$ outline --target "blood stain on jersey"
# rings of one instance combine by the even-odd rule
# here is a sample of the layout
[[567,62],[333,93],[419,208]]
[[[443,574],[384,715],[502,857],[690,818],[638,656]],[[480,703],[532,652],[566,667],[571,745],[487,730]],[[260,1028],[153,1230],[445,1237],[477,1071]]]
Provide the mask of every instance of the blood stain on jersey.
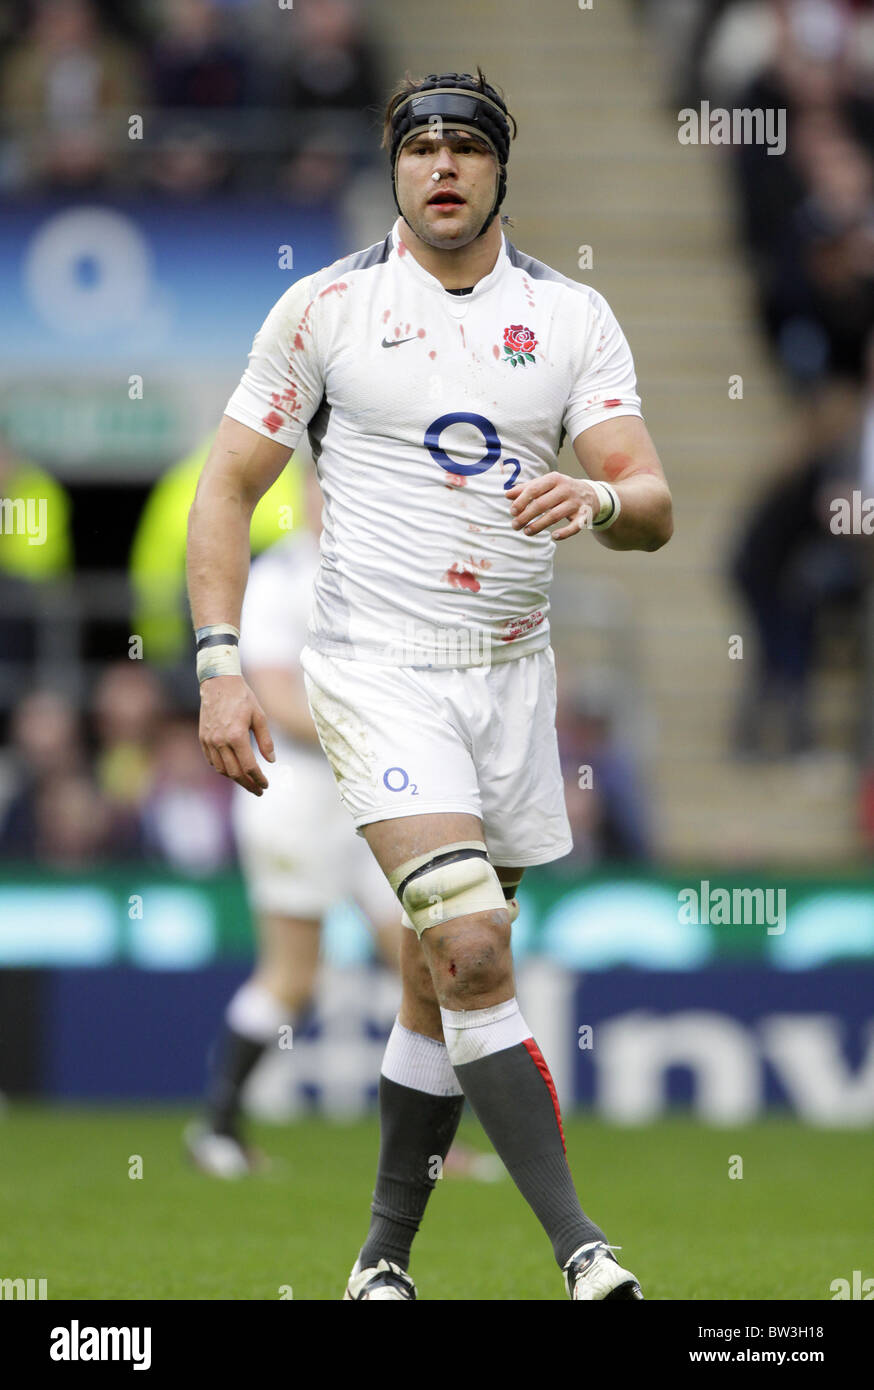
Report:
[[463,346],[466,346],[465,334],[463,325],[459,324],[459,329]]
[[318,297],[321,298],[331,293],[337,293],[339,298],[348,287],[346,282],[339,281],[333,283],[320,292]]
[[466,487],[468,480],[466,475],[458,474],[447,471],[445,487],[454,488]]
[[461,569],[457,563],[452,565],[443,576],[444,581],[449,583],[451,587],[479,593],[480,585],[475,575],[469,571]]
[[271,434],[275,434],[283,423],[282,417],[275,411],[271,411],[267,416],[263,417],[262,422]]
[[419,328],[417,331],[417,336],[421,339],[426,336],[426,330],[423,328]]
[[500,350],[498,345],[494,344],[492,349],[493,355],[497,361],[500,357]]
[[621,406],[621,399],[616,398],[612,398],[604,401],[604,408],[615,408]]
[[294,339],[294,348],[299,351],[304,350],[305,345],[300,332],[297,332]]
[[431,360],[435,360],[437,355],[435,350],[431,350],[428,355]]
[[407,252],[408,249],[403,241],[399,239],[397,249],[399,257],[403,257]]
[[383,323],[387,323],[390,317],[392,311],[388,307],[384,312],[382,318]]

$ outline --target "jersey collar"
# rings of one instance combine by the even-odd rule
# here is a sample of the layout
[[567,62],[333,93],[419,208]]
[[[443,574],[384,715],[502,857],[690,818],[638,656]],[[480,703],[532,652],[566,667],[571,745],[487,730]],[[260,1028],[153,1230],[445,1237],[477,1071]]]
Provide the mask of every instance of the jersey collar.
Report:
[[[403,255],[398,255],[398,248],[401,241],[399,229],[401,219],[397,218],[390,232],[393,251],[406,271],[415,277],[424,286],[447,297],[448,292],[438,279],[425,269],[407,249]],[[481,279],[473,288],[471,293],[462,297],[448,296],[452,298],[461,298],[462,302],[469,303],[490,290],[498,281],[509,264],[506,235],[502,232],[501,246],[495,265],[490,273]]]

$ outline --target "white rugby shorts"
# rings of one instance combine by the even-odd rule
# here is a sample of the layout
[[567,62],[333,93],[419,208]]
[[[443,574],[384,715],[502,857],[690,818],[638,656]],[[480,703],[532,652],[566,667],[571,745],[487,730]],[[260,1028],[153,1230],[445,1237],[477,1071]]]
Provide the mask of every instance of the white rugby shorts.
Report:
[[357,830],[375,821],[435,812],[467,812],[481,818],[489,857],[496,866],[521,867],[549,862],[570,852],[572,845],[555,731],[556,685],[554,652],[548,647],[527,656],[487,666],[419,668],[381,664],[330,656],[306,646],[300,656],[311,713],[342,798]]

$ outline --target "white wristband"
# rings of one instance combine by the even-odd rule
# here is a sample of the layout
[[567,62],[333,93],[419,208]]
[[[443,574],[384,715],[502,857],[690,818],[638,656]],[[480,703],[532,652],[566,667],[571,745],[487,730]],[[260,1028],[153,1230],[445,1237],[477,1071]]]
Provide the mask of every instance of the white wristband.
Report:
[[598,481],[592,481],[591,485],[597,494],[600,505],[598,513],[592,519],[592,529],[605,530],[612,526],[619,517],[621,510],[621,504],[618,492],[611,485]]
[[197,651],[196,664],[198,681],[202,683],[206,679],[223,675],[242,675],[238,644],[240,633],[233,625],[227,623],[207,626],[196,630]]

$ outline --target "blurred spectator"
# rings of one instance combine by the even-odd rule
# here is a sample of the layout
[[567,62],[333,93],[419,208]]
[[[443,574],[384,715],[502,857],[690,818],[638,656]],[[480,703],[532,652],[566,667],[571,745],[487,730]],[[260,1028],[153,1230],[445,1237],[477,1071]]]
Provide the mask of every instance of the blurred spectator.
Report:
[[279,176],[280,187],[312,203],[333,193],[349,173],[349,157],[375,158],[379,138],[374,138],[381,101],[378,54],[365,37],[362,11],[345,0],[320,0],[319,4],[302,7],[292,32],[293,40],[274,71],[275,102],[281,122],[280,147],[286,163]]
[[34,819],[35,823],[34,858],[47,866],[62,869],[89,869],[114,854],[126,855],[127,847],[114,826],[112,812],[89,775],[82,772],[67,772],[50,778],[39,787],[34,800]]
[[6,151],[6,175],[10,182],[45,184],[54,188],[87,188],[101,185],[113,172],[120,177],[125,150],[119,141],[117,147],[106,119],[117,107],[128,113],[139,110],[142,91],[137,60],[131,46],[103,31],[93,0],[35,0],[31,23],[24,37],[9,50],[0,68],[0,109],[13,136],[13,151]]
[[154,98],[159,105],[168,108],[192,108],[223,109],[241,107],[247,99],[250,80],[250,61],[244,47],[230,37],[215,0],[164,0],[161,13],[162,25],[152,54],[151,73]]
[[221,191],[230,185],[234,172],[234,161],[224,150],[220,136],[204,126],[182,122],[174,122],[159,139],[158,146],[148,161],[147,180],[154,190],[172,197],[192,200]]
[[174,196],[196,197],[227,187],[233,180],[241,152],[236,146],[254,137],[254,131],[237,117],[229,126],[222,118],[248,104],[258,80],[245,38],[241,42],[237,26],[232,31],[214,0],[163,0],[160,30],[151,56],[151,78],[155,101],[163,111],[157,149],[150,162],[149,176],[152,185]]
[[559,698],[557,726],[567,808],[574,841],[572,853],[558,864],[574,871],[600,863],[617,862],[625,863],[646,862],[651,856],[646,800],[632,751],[622,744],[614,728],[608,693],[583,686]]
[[43,791],[52,787],[57,779],[79,775],[84,764],[84,752],[78,715],[69,701],[62,695],[50,690],[37,690],[25,697],[13,711],[10,730],[10,764],[11,794],[0,820],[0,853],[4,858],[31,859],[36,856],[39,836],[38,823],[42,819]]
[[120,857],[138,855],[142,848],[141,812],[153,781],[155,748],[166,713],[166,703],[162,687],[155,673],[141,661],[126,660],[110,665],[100,676],[93,697],[93,720],[96,739],[95,778],[99,791],[112,814],[114,852]]
[[376,54],[365,39],[362,9],[346,0],[319,0],[318,4],[303,5],[296,19],[293,46],[282,77],[283,87],[282,97],[288,106],[304,111],[345,110],[359,114],[378,99]]
[[874,270],[874,209],[872,205],[872,153],[874,149],[874,105],[870,93],[870,74],[858,71],[854,63],[850,11],[830,0],[775,0],[776,41],[772,62],[733,98],[740,108],[785,110],[787,149],[784,156],[773,158],[765,144],[741,144],[735,152],[741,228],[751,258],[764,322],[783,365],[796,383],[803,384],[829,373],[862,373],[862,348],[871,323]]
[[231,783],[218,777],[206,761],[198,741],[195,722],[186,718],[176,718],[162,726],[156,747],[153,785],[144,807],[143,820],[147,855],[156,857],[185,874],[208,874],[233,861],[234,850],[230,816]]
[[859,391],[847,383],[833,382],[819,388],[804,418],[805,450],[766,489],[749,516],[732,564],[733,577],[745,600],[758,637],[758,657],[740,705],[734,743],[739,756],[807,753],[817,745],[809,707],[810,680],[816,656],[818,618],[840,604],[856,612],[864,587],[866,544],[864,536],[840,534],[835,524],[834,501],[861,488],[863,460],[862,401]]
[[278,191],[296,203],[303,205],[317,205],[335,200],[349,181],[351,169],[348,147],[342,138],[327,132],[307,139],[299,150],[281,169],[277,181]]
[[865,345],[874,321],[874,163],[860,145],[849,138],[833,116],[810,112],[796,123],[795,165],[805,177],[802,197],[785,225],[785,243],[777,248],[764,293],[764,310],[782,362],[794,381],[802,384],[826,375],[863,376]]

